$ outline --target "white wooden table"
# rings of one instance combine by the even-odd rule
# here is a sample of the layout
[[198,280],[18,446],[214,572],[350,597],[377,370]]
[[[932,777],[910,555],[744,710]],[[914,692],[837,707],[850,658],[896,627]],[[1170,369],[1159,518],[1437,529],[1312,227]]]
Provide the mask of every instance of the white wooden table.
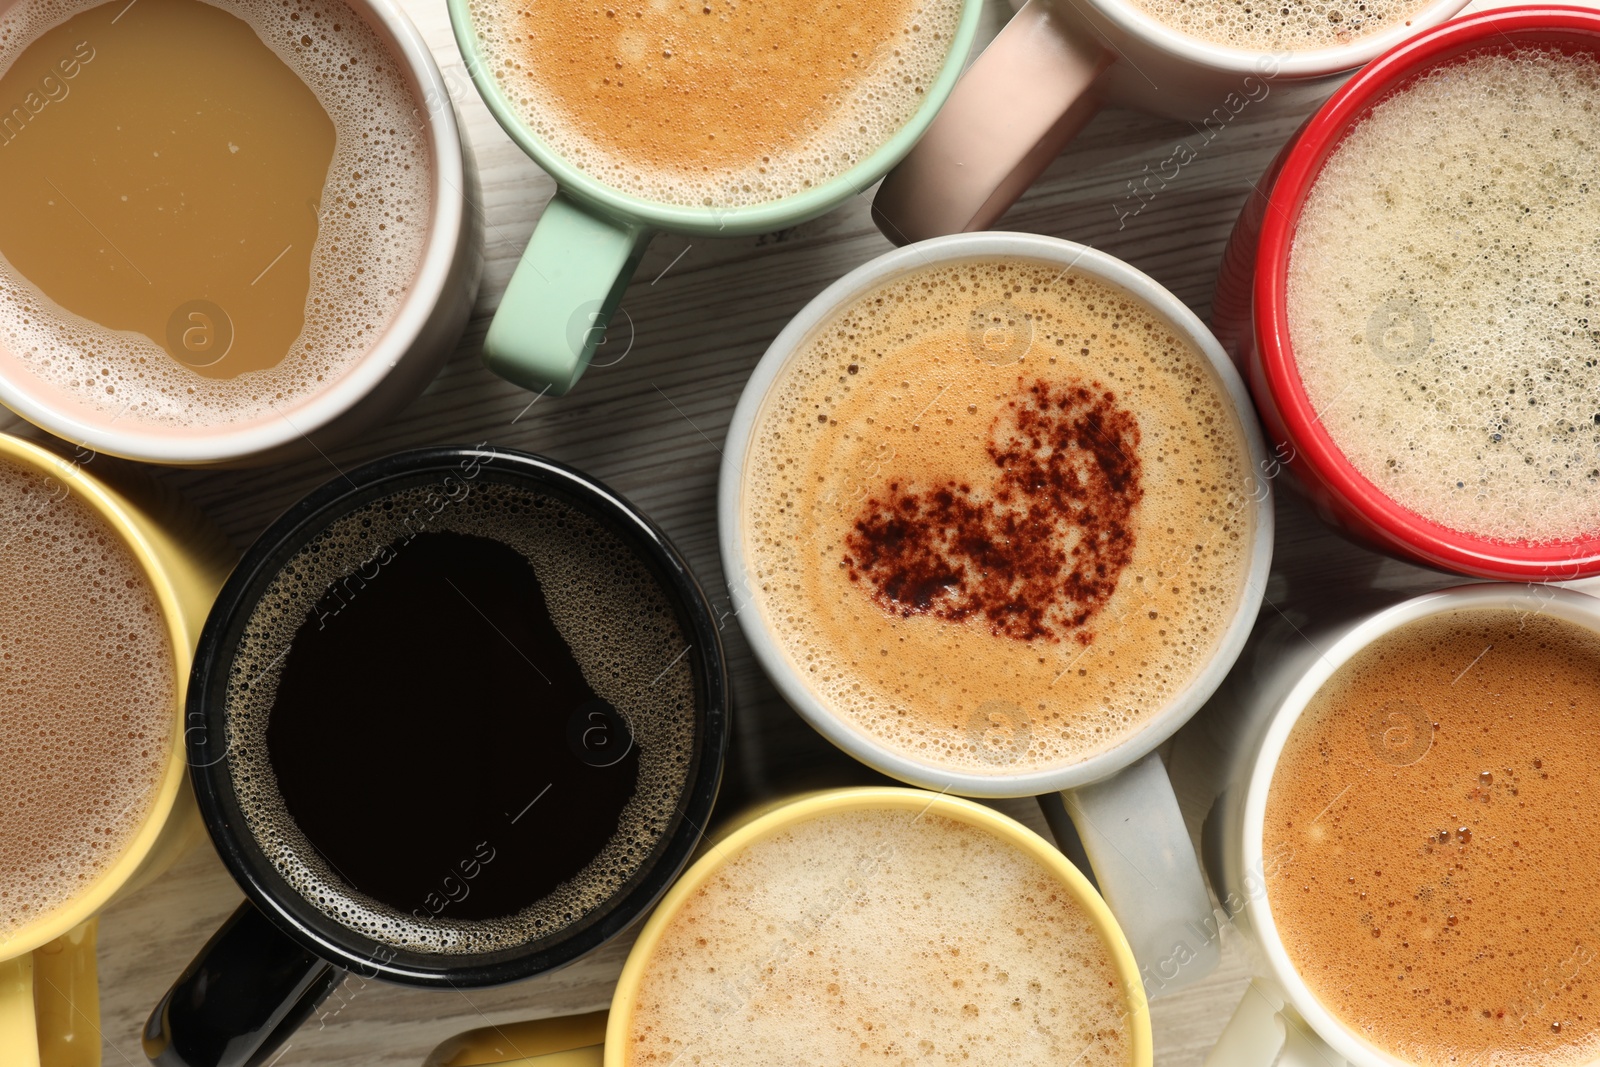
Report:
[[[391,424],[330,456],[267,469],[207,473],[159,471],[213,516],[241,550],[293,501],[345,468],[408,446],[484,442],[547,454],[605,480],[659,522],[689,559],[714,602],[727,605],[715,538],[715,485],[723,435],[746,377],[780,327],[828,282],[891,247],[870,222],[866,195],[811,223],[756,237],[722,240],[660,238],[646,255],[596,365],[569,398],[539,400],[485,372],[477,357],[483,333],[553,183],[505,137],[475,94],[457,52],[442,0],[403,0],[447,75],[481,172],[488,262],[475,316],[453,359],[430,389]],[[1000,225],[1090,243],[1146,271],[1207,318],[1215,272],[1232,222],[1254,182],[1298,121],[1240,116],[1211,141],[1187,123],[1111,109],[1103,112]],[[325,1020],[302,1028],[275,1062],[277,1067],[415,1067],[435,1044],[461,1029],[605,1006],[632,937],[627,937],[557,974],[496,989],[443,992],[369,983]],[[209,847],[203,845],[152,886],[107,912],[100,929],[104,1054],[107,1067],[144,1067],[138,1036],[149,1010],[242,895]],[[735,737],[724,794],[726,804],[807,787],[876,780],[817,736],[784,704],[758,670],[736,626],[724,630],[736,697]],[[1452,583],[1450,578],[1371,555],[1330,535],[1293,500],[1279,495],[1277,556],[1263,616],[1282,610],[1314,610],[1322,598],[1367,588],[1394,597]],[[1224,963],[1211,977],[1152,1005],[1158,1066],[1198,1066],[1243,992],[1249,961],[1238,936],[1224,936]],[[1199,718],[1175,739],[1169,762],[1194,832],[1210,800],[1192,757]],[[1192,145],[1197,156],[1134,216],[1128,183],[1167,159],[1181,140]],[[1036,803],[1025,799],[995,805],[1047,834]],[[1010,13],[1001,0],[990,0],[979,44],[987,41]],[[0,428],[28,433],[6,415]]]

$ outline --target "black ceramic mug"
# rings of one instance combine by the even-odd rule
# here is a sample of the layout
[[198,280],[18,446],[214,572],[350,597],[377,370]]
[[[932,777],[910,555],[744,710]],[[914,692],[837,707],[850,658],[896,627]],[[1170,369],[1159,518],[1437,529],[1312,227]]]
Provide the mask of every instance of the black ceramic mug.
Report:
[[720,782],[729,725],[729,690],[717,629],[703,593],[679,554],[650,521],[602,484],[549,460],[500,448],[433,448],[394,455],[333,479],[296,505],[255,542],[223,588],[202,633],[189,689],[186,740],[193,784],[214,845],[247,896],[150,1015],[145,1051],[161,1067],[248,1067],[262,1062],[321,1007],[342,983],[375,978],[423,986],[481,986],[521,979],[565,965],[603,944],[645,913],[680,872],[702,834]]

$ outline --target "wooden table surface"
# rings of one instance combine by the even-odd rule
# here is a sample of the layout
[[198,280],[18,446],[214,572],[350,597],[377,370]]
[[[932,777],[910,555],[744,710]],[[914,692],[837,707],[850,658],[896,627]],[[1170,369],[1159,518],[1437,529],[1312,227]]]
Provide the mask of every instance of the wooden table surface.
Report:
[[[499,129],[471,87],[451,34],[443,0],[401,0],[426,37],[452,89],[481,172],[487,267],[473,320],[448,366],[427,392],[390,424],[325,457],[264,469],[224,472],[158,471],[211,515],[241,550],[293,501],[345,468],[411,445],[484,442],[547,454],[603,479],[654,518],[682,549],[715,603],[728,604],[715,538],[715,488],[722,439],[746,377],[779,329],[827,283],[891,247],[870,222],[866,195],[813,222],[761,236],[722,240],[659,237],[648,251],[596,364],[570,397],[538,399],[487,373],[477,358],[483,334],[553,184]],[[1206,318],[1223,243],[1248,191],[1299,120],[1242,114],[1211,139],[1188,123],[1114,109],[1103,111],[1000,225],[1090,243],[1146,271]],[[435,1044],[463,1028],[605,1007],[632,937],[626,937],[559,973],[497,989],[440,992],[370,982],[293,1036],[275,1067],[415,1067]],[[143,1067],[139,1033],[150,1008],[242,896],[208,845],[196,848],[163,878],[107,911],[99,928],[104,1052],[108,1067]],[[735,735],[723,805],[807,787],[877,780],[814,733],[776,694],[754,663],[736,625],[724,630],[736,697]],[[1383,600],[1453,583],[1450,578],[1372,555],[1331,536],[1293,500],[1279,494],[1277,556],[1262,618],[1285,612],[1316,613],[1319,605],[1364,590]],[[1152,1004],[1158,1066],[1198,1066],[1239,1000],[1249,973],[1247,951],[1238,936],[1225,931],[1223,964],[1211,977]],[[1227,710],[1209,706],[1174,740],[1168,762],[1194,832],[1210,801],[1205,760],[1194,755],[1205,718]],[[1134,216],[1128,183],[1172,156],[1183,141],[1195,158]],[[989,0],[979,44],[987,41],[1010,14],[1002,0]],[[1047,833],[1034,800],[995,805]],[[13,420],[0,419],[0,429],[30,432]]]

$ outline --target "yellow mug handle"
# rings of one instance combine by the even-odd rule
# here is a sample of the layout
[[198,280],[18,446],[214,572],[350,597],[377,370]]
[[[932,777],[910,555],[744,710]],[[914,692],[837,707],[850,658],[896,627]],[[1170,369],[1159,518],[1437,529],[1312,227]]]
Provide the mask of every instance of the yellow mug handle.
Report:
[[476,1029],[455,1036],[442,1043],[427,1057],[424,1067],[478,1067],[491,1064],[506,1067],[602,1067],[608,1011],[600,1011],[581,1015],[513,1023]]
[[102,1067],[96,953],[97,919],[92,918],[66,934],[31,952],[0,963],[0,1051],[2,1067]]

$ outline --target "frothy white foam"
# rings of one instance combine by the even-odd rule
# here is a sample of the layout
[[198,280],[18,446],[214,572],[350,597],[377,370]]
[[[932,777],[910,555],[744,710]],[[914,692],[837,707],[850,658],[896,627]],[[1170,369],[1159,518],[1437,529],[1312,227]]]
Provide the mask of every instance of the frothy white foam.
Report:
[[1287,293],[1289,326],[1300,375],[1323,424],[1355,469],[1401,505],[1447,527],[1507,541],[1552,541],[1593,533],[1600,525],[1600,335],[1592,308],[1600,275],[1600,187],[1593,175],[1600,156],[1600,62],[1591,56],[1522,49],[1475,57],[1434,70],[1374,109],[1333,152],[1307,198],[1290,257]]
[[1125,1067],[1131,1058],[1129,1008],[1107,946],[1097,928],[1054,874],[1027,853],[966,823],[913,810],[830,811],[746,846],[690,897],[668,926],[642,973],[623,1063],[691,1065],[936,1064],[1074,1067]]
[[1175,30],[1209,42],[1235,48],[1267,52],[1308,51],[1344,46],[1380,32],[1403,21],[1408,25],[1410,18],[1426,4],[1421,0],[1282,0],[1276,3],[1263,3],[1258,0],[1133,0],[1146,13]]

